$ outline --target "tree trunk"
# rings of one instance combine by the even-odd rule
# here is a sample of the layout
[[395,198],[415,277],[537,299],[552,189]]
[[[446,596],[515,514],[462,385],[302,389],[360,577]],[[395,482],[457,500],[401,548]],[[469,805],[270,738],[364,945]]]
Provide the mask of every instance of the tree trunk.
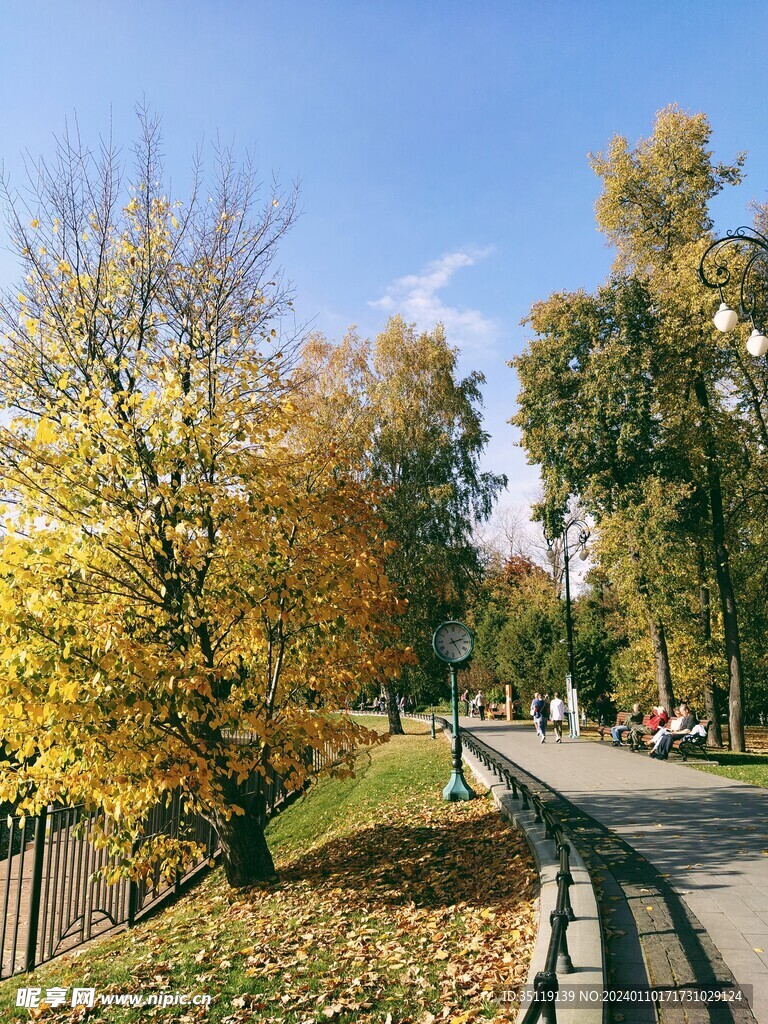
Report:
[[[708,667],[707,676],[704,685],[705,713],[711,724],[708,734],[707,746],[723,747],[722,734],[719,713],[719,704],[716,683],[712,671]],[[698,545],[699,568],[701,583],[699,589],[699,620],[701,637],[705,649],[709,654],[711,642],[711,616],[710,593],[709,588],[704,584],[705,574],[705,562],[703,548]]]
[[225,872],[229,884],[233,887],[238,888],[273,879],[276,874],[272,857],[266,842],[263,826],[260,822],[258,814],[247,811],[245,815],[233,815],[228,821],[219,815],[215,815],[214,823],[220,842]]
[[400,716],[396,698],[392,691],[390,684],[387,681],[383,686],[387,706],[389,727],[390,734],[395,735],[405,735]]
[[664,627],[662,622],[656,619],[649,608],[648,613],[649,628],[654,654],[656,683],[658,688],[659,704],[665,708],[672,716],[674,705],[674,697],[669,659]]
[[[671,671],[664,627],[662,622],[655,616],[653,612],[649,588],[642,569],[640,569],[637,586],[639,593],[645,604],[650,636],[654,653],[655,675],[657,685],[659,704],[667,710],[671,717],[674,707],[674,698]],[[641,562],[639,551],[631,550],[631,557],[639,566]]]
[[702,425],[707,471],[715,569],[722,609],[726,659],[729,673],[729,748],[734,751],[745,751],[745,742],[743,711],[743,681],[737,608],[730,572],[728,551],[726,546],[721,481],[713,437],[709,423],[709,403],[705,382],[701,376],[694,381],[694,389],[702,414]]
[[267,817],[266,804],[265,779],[260,779],[255,793],[245,796],[240,787],[231,779],[226,779],[223,786],[223,797],[227,804],[243,807],[246,814],[234,815],[227,820],[218,810],[213,812],[211,819],[219,838],[225,872],[227,880],[232,887],[239,888],[273,879],[276,875],[272,857],[266,842],[264,830]]

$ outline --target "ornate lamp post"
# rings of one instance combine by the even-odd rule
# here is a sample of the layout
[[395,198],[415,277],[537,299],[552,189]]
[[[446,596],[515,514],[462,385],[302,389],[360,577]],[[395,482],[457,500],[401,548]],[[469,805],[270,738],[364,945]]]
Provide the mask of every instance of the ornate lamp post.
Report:
[[[703,254],[698,270],[701,281],[708,288],[718,290],[721,302],[714,318],[714,324],[719,331],[726,333],[735,329],[740,320],[749,322],[753,329],[746,346],[751,355],[759,357],[768,353],[768,340],[756,318],[760,290],[765,298],[768,294],[768,238],[753,228],[742,226],[711,243]],[[725,291],[731,283],[734,276],[728,266],[729,259],[743,262],[738,278],[738,285],[734,282],[734,290],[738,288],[738,301],[735,309],[726,300]]]
[[[714,319],[715,327],[723,333],[731,332],[741,319],[751,324],[752,330],[746,345],[748,352],[755,357],[765,356],[768,351],[768,339],[763,330],[765,311],[768,306],[768,238],[755,228],[741,226],[710,243],[702,255],[698,270],[700,279],[705,286],[718,291],[721,302]],[[718,470],[714,469],[714,486],[710,487],[714,551],[715,571],[721,596],[726,657],[728,662],[730,691],[729,708],[729,731],[731,749],[744,751],[745,747],[742,707],[743,703],[743,683],[739,631],[734,594],[730,575],[728,551],[725,540],[725,527]],[[725,292],[733,280],[733,294],[739,295],[735,310],[726,300]],[[710,436],[708,458],[714,461],[714,443]]]
[[[547,542],[547,558],[554,563],[555,555],[551,544],[555,538],[562,538],[563,546],[565,592],[566,602],[566,629],[568,668],[568,675],[566,680],[567,698],[569,712],[570,738],[578,738],[580,734],[578,699],[578,693],[576,680],[573,639],[573,627],[570,591],[570,564],[571,550],[579,549],[580,558],[584,560],[589,556],[586,547],[590,534],[589,526],[582,520],[573,516],[551,537],[544,535]],[[568,536],[570,530],[578,530],[578,538],[574,544]]]

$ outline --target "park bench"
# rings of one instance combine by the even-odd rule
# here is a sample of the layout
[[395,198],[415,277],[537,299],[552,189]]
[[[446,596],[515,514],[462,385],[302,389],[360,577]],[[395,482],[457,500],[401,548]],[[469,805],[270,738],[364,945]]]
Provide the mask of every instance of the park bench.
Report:
[[[606,733],[610,734],[611,729],[616,725],[626,725],[630,717],[630,712],[621,711],[617,713],[616,722],[612,726],[600,725],[597,730],[600,741],[602,742]],[[648,728],[651,716],[647,715],[643,717],[643,725]]]
[[[615,724],[610,726],[600,725],[597,730],[600,741],[602,742],[606,733],[610,734],[611,729],[616,725],[626,725],[630,717],[630,712],[621,711],[617,713]],[[646,728],[649,727],[650,715],[643,716],[643,724]]]
[[[706,760],[710,760],[707,750],[707,738],[710,722],[703,723],[707,732],[704,736],[693,736],[685,735],[674,740],[672,750],[680,755],[685,762],[689,756],[701,756]],[[629,712],[618,712],[615,725],[626,725],[631,716]],[[606,732],[610,734],[611,726],[598,726],[599,741],[602,741]],[[641,737],[644,746],[650,746],[653,738],[649,733]],[[647,729],[650,725],[650,715],[644,715],[642,723]]]
[[496,704],[489,704],[486,709],[486,714],[489,719],[506,719],[506,714],[504,708],[499,706]]

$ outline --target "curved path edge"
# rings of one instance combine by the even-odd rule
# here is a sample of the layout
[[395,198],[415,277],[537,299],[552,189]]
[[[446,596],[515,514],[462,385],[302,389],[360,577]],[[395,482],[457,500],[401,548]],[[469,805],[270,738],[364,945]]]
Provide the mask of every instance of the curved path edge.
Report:
[[[544,969],[550,937],[549,915],[556,908],[559,861],[554,841],[546,838],[543,823],[536,821],[533,812],[520,810],[519,804],[491,772],[471,753],[465,750],[462,757],[480,784],[488,789],[497,807],[524,835],[538,867],[540,878],[540,890],[537,935],[528,975],[528,985],[531,989],[536,973]],[[568,926],[568,947],[574,966],[573,974],[559,975],[561,989],[571,985],[602,991],[606,981],[600,921],[596,896],[588,871],[575,845],[571,843],[570,869],[574,882],[569,891],[576,919]],[[567,1003],[557,1005],[557,1022],[577,1021],[584,1024],[602,1024],[603,1016],[602,1003],[591,1005],[572,1006]],[[518,1024],[525,1016],[525,1007],[521,1007],[518,1017]],[[450,731],[443,733],[449,739]]]

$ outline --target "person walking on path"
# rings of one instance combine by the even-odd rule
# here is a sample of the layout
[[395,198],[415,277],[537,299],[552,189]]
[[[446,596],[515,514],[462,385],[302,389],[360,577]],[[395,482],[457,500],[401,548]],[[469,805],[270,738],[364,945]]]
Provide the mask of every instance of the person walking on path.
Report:
[[541,693],[537,692],[534,696],[531,706],[531,713],[541,742],[544,743],[546,739],[546,733],[547,711],[546,704],[542,697]]
[[468,690],[465,690],[462,694],[460,699],[464,702],[465,706],[465,713],[468,717],[470,714],[470,700]]
[[537,735],[539,735],[539,726],[536,720],[535,709],[536,711],[536,702],[540,695],[538,693],[534,693],[530,706],[529,713],[532,718],[533,719]]
[[475,704],[481,721],[485,721],[485,697],[481,690],[478,690],[475,699]]
[[549,717],[552,722],[554,734],[556,738],[555,743],[562,743],[562,727],[565,716],[565,705],[557,692],[555,692],[549,708]]

